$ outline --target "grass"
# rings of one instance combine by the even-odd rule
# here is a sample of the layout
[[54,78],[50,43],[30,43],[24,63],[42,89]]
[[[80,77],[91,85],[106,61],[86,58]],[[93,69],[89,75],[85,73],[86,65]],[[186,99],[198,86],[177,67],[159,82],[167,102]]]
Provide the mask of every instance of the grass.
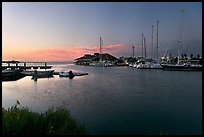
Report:
[[20,104],[17,100],[17,104],[12,107],[8,108],[9,109],[2,108],[2,131],[3,135],[55,135],[70,135],[80,134],[84,135],[88,134],[88,132],[85,126],[86,125],[81,124],[70,115],[70,111],[68,110],[64,107],[59,107],[55,109],[53,107],[48,109],[49,110],[43,113],[38,113],[30,111],[27,107],[20,107]]

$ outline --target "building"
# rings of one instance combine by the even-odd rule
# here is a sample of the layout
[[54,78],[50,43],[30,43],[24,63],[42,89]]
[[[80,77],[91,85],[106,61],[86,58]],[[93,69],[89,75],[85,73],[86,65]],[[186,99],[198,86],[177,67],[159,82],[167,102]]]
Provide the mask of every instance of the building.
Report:
[[101,65],[104,66],[112,66],[117,65],[117,64],[119,61],[119,59],[107,53],[101,53],[103,54],[95,53],[93,54],[95,55],[88,54],[84,54],[84,56],[79,58],[75,59],[75,63],[78,65],[86,65],[101,66]]

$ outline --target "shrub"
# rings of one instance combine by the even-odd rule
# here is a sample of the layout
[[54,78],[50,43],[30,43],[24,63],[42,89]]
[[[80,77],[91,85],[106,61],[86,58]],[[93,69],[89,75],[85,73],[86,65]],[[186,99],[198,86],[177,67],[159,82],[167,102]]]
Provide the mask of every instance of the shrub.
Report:
[[6,110],[5,108],[2,108],[2,129],[3,135],[31,135],[29,134],[36,135],[59,135],[80,134],[88,134],[86,127],[73,118],[70,114],[70,111],[68,110],[64,107],[59,107],[55,109],[53,107],[44,113],[40,113],[32,112],[26,107],[17,107],[20,106],[20,102],[19,104],[17,103],[16,105],[11,107]]

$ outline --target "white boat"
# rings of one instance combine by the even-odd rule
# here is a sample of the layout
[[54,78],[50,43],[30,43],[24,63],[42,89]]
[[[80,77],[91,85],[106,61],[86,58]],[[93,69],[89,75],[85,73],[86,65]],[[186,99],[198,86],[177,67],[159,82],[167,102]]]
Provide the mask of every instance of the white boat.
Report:
[[111,62],[109,61],[106,61],[104,65],[106,67],[111,67],[115,65]]
[[134,67],[134,63],[129,63],[128,66],[130,67]]
[[69,77],[69,72],[65,71],[61,71],[60,73],[59,71],[59,76],[64,77]]
[[20,73],[27,75],[25,76],[39,76],[37,77],[42,76],[49,76],[53,75],[54,69],[39,70],[38,70],[36,69],[32,70],[25,70]]
[[[152,59],[147,59],[146,56],[146,44],[145,37],[142,33],[142,48],[144,44],[144,56],[145,54],[144,58],[140,58],[142,59],[140,60],[138,60],[138,61],[135,66],[136,66],[137,69],[162,69],[162,67],[159,62]],[[157,22],[157,59],[158,57],[158,20]],[[153,44],[153,34],[152,36],[152,46]],[[153,33],[153,25],[152,27],[152,35]],[[143,50],[142,52],[142,57],[143,57]]]
[[101,60],[97,62],[96,62],[94,66],[99,67],[104,67],[105,65],[105,61],[101,61]]
[[162,65],[161,67],[160,63],[155,62],[143,61],[139,63],[136,67],[138,69],[162,69]]
[[159,63],[153,62],[146,62],[148,61],[144,62],[146,61],[140,63],[135,67],[138,69],[162,69],[162,67]]
[[110,61],[103,61],[99,60],[101,61],[96,62],[93,64],[91,65],[98,67],[111,67],[115,65]]

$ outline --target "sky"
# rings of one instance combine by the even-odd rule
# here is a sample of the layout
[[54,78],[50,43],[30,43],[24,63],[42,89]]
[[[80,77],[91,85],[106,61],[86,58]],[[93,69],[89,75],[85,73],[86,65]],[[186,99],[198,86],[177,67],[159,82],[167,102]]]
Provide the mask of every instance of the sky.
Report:
[[142,33],[144,34],[146,41],[147,57],[151,57],[152,41],[152,25],[154,26],[153,31],[153,45],[156,46],[156,30],[157,20],[159,21],[158,28],[158,51],[160,57],[171,50],[172,55],[177,53],[177,51],[179,34],[181,26],[182,9],[184,9],[183,18],[183,22],[182,41],[183,45],[181,51],[185,52],[188,56],[192,53],[194,55],[200,54],[202,56],[202,2],[43,2],[2,2],[2,60],[12,60],[12,59],[24,61],[71,61],[86,54],[91,54],[99,52],[100,36],[103,40],[102,53],[108,53],[117,57],[125,56],[126,57],[132,56],[132,47],[134,44],[135,50],[135,56],[142,56]]

